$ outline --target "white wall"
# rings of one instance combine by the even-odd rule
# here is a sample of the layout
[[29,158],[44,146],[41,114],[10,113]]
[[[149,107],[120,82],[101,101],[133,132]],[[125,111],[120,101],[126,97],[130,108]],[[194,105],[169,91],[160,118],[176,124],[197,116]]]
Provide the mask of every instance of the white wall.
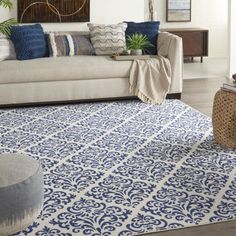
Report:
[[91,19],[90,17],[91,22],[104,23],[115,23],[123,21],[143,21],[144,19],[144,0],[90,0],[91,4]]
[[[227,53],[228,35],[228,1],[226,0],[192,0],[192,18],[191,22],[177,23],[166,23],[166,0],[155,0],[155,9],[157,13],[157,18],[161,23],[161,28],[178,28],[199,27],[209,29],[209,57],[227,57]],[[147,3],[146,5],[145,16],[147,18]]]
[[[161,28],[196,27],[200,27],[209,29],[209,57],[228,57],[228,20],[228,0],[192,0],[192,21],[184,23],[166,23],[166,0],[155,0],[155,8],[157,15],[157,19],[161,21]],[[147,0],[91,0],[90,17],[91,22],[102,23],[115,23],[126,20],[143,21],[146,16],[147,20]],[[45,30],[87,30],[86,23],[64,23],[54,24],[43,24]],[[16,8],[10,13],[5,9],[0,9],[0,21],[12,17],[16,17]],[[231,0],[235,5],[235,0]],[[16,4],[16,0],[12,1]]]
[[[90,0],[90,22],[97,23],[116,23],[127,20],[136,21],[144,21],[144,0]],[[51,23],[49,24],[43,24],[44,30],[63,30],[61,31],[69,30],[73,31],[74,30],[86,30],[87,28],[86,23],[59,23],[55,24]],[[0,8],[0,21],[4,20],[11,17],[16,17],[16,0],[13,0],[15,6],[13,11],[9,12],[8,10]]]
[[228,71],[228,75],[230,79],[233,73],[234,75],[236,72],[236,30],[235,26],[236,22],[236,16],[235,12],[236,6],[236,1],[234,0],[229,0],[229,45],[228,64],[229,66]]

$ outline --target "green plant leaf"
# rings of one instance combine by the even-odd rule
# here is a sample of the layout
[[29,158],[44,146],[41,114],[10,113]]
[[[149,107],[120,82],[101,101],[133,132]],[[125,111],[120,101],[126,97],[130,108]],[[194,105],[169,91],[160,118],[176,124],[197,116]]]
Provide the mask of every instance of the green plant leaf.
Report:
[[147,49],[155,46],[153,45],[152,45],[147,36],[139,33],[135,33],[135,34],[128,36],[126,41],[127,47],[129,50],[133,50],[140,49],[144,51],[144,52],[148,51]]
[[12,9],[13,7],[13,3],[9,0],[0,0],[0,6],[3,6],[1,7]]
[[17,22],[16,20],[12,18],[13,19],[9,19],[1,23],[0,24],[0,33],[2,33],[4,35],[9,36],[11,32],[11,26],[17,23]]

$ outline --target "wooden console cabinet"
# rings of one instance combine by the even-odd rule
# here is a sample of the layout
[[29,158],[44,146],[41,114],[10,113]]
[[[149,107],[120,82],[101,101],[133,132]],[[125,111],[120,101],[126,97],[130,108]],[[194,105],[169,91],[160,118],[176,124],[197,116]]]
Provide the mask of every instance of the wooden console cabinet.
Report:
[[208,56],[208,31],[207,29],[195,28],[177,28],[173,29],[161,29],[161,31],[166,31],[173,34],[180,36],[183,40],[183,45],[184,57],[191,57],[193,60],[193,57],[199,57],[201,58],[201,62],[203,62],[203,58],[204,56]]

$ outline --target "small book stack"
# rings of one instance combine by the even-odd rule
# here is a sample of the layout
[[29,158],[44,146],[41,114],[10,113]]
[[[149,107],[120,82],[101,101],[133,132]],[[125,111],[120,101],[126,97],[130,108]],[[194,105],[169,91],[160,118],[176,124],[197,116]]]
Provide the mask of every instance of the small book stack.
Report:
[[236,78],[234,74],[233,79],[233,81],[232,82],[224,83],[223,84],[222,88],[223,90],[236,93]]

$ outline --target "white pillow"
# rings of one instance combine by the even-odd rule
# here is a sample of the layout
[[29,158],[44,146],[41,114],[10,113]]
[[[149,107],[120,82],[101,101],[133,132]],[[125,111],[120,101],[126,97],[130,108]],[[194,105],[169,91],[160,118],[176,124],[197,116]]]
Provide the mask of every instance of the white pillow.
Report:
[[127,27],[127,23],[122,23],[109,25],[99,24],[94,24],[88,23],[88,27],[90,31],[90,38],[92,43],[95,50],[96,55],[106,55],[119,54],[123,52],[126,48],[126,43],[125,32]]
[[12,60],[16,59],[16,56],[14,46],[12,42],[9,38],[2,36],[0,36],[0,61],[7,60]]

